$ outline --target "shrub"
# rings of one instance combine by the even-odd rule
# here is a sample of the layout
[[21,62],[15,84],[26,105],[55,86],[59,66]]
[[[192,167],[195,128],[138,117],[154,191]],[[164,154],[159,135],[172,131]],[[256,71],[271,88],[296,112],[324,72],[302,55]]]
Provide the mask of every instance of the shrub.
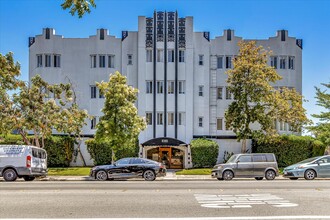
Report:
[[[94,162],[94,165],[96,165],[111,164],[112,160],[112,148],[110,144],[106,142],[98,142],[94,140],[96,139],[90,139],[85,142],[87,146],[87,149],[90,155]],[[115,158],[119,158],[118,159],[126,157],[137,157],[138,153],[138,144],[133,144],[130,146],[128,146],[124,148],[120,148],[116,153],[115,151]]]
[[196,139],[191,141],[191,153],[193,165],[193,167],[199,168],[208,167],[212,167],[216,164],[218,156],[219,148],[218,144],[214,141],[206,139]]
[[259,153],[275,153],[279,167],[285,167],[311,157],[323,155],[325,147],[321,142],[316,140],[311,137],[305,136],[283,135],[278,137],[270,139],[268,138],[264,138],[253,141],[252,146],[254,152]]
[[[66,136],[52,136],[52,137],[45,140],[45,148],[44,148],[47,152],[47,163],[48,167],[67,167],[69,166],[72,159],[73,152],[74,148],[74,138],[73,138]],[[6,136],[0,138],[0,144],[24,144],[24,143],[21,136],[19,135],[6,135]]]

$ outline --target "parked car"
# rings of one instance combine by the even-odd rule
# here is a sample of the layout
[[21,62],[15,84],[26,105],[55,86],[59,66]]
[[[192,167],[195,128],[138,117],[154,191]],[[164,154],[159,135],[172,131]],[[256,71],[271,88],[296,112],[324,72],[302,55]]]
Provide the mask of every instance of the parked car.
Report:
[[219,180],[231,180],[235,177],[254,178],[257,180],[261,180],[265,177],[268,180],[273,180],[279,175],[277,162],[274,154],[270,153],[259,153],[255,154],[235,154],[224,164],[219,164],[215,165],[213,169],[211,174],[213,178],[217,178]]
[[147,181],[151,181],[155,180],[157,176],[166,176],[166,169],[164,165],[158,162],[152,160],[141,158],[124,158],[117,161],[113,165],[108,165],[96,166],[92,168],[89,175],[97,180],[104,181],[110,179],[110,180],[117,179],[125,179],[138,177],[142,177]]
[[44,176],[47,174],[47,154],[45,150],[34,146],[20,145],[0,145],[0,177],[3,177],[5,181],[14,181],[18,178],[24,178],[25,181],[31,181],[35,179],[35,177]]
[[312,180],[316,178],[323,178],[330,177],[330,158],[329,154],[324,156],[320,156],[307,159],[300,162],[284,168],[283,173],[283,177],[286,177],[291,179],[292,180],[296,180],[299,178],[304,178],[307,180]]

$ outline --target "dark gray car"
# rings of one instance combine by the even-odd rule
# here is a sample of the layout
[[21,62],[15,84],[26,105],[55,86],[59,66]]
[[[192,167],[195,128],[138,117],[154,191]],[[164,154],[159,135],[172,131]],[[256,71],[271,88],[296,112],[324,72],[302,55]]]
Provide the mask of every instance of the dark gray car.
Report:
[[212,177],[221,180],[230,180],[235,177],[246,178],[254,178],[257,180],[261,180],[265,177],[268,180],[273,180],[279,175],[277,162],[274,154],[268,153],[260,153],[256,154],[236,154],[231,157],[225,164],[218,164],[213,168],[212,173]]

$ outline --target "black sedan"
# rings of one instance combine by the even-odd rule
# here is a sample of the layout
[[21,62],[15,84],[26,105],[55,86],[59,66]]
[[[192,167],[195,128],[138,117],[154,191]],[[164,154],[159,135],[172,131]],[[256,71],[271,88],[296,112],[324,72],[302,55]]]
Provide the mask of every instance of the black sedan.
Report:
[[156,176],[166,176],[166,169],[164,165],[158,162],[152,160],[141,158],[123,158],[110,165],[106,165],[96,166],[92,168],[90,172],[90,176],[96,179],[101,181],[117,179],[126,179],[130,178],[141,177],[148,181],[152,181],[156,179]]

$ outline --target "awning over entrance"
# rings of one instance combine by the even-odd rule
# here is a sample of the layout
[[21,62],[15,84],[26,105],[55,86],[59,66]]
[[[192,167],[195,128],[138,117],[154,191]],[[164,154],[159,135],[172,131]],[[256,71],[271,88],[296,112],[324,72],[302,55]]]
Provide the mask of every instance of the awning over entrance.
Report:
[[188,145],[182,141],[173,138],[163,137],[161,138],[157,138],[149,140],[141,144],[143,146],[141,147],[148,146],[171,146]]

